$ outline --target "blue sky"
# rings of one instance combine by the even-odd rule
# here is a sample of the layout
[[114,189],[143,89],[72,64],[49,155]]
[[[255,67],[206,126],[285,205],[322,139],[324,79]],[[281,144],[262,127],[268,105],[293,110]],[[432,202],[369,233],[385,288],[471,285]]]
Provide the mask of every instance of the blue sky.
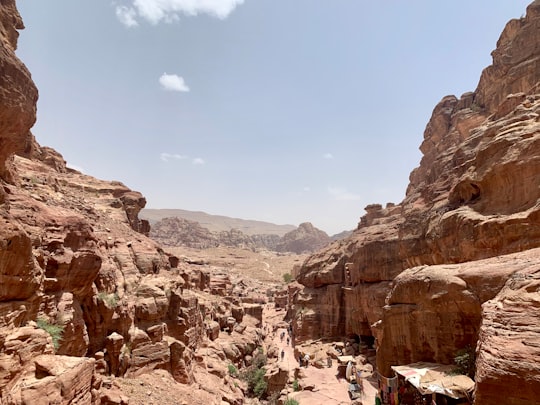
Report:
[[529,1],[511,0],[438,2],[433,0],[391,1],[335,0],[191,0],[41,1],[19,0],[18,7],[27,28],[20,33],[18,55],[28,66],[39,89],[38,120],[32,131],[40,143],[60,151],[70,165],[98,178],[120,181],[145,195],[148,208],[178,208],[293,225],[308,221],[331,234],[355,227],[367,204],[399,202],[404,198],[410,172],[419,164],[424,129],[436,104],[443,96],[475,90],[482,70],[491,63],[491,53],[508,19],[522,17]]

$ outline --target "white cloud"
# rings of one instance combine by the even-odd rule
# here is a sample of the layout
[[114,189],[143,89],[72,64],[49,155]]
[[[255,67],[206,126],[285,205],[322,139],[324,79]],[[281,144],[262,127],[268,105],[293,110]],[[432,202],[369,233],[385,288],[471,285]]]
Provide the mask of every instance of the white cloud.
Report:
[[330,153],[325,153],[323,156],[324,159],[332,159],[335,157]]
[[361,196],[350,192],[344,189],[340,188],[332,187],[328,187],[328,191],[330,195],[334,197],[335,200],[344,201],[357,201],[362,199],[362,197]]
[[184,79],[182,77],[175,74],[169,74],[165,73],[159,78],[159,82],[165,90],[171,91],[188,92],[190,91],[189,87],[185,83]]
[[203,165],[207,162],[201,158],[194,158],[192,161],[193,164],[196,165]]
[[[200,14],[207,14],[220,19],[225,19],[238,6],[244,3],[244,0],[130,0],[130,6],[116,6],[116,13],[118,18],[124,25],[133,26],[137,24],[135,16],[142,18],[153,24],[163,22],[171,22],[179,19],[180,15],[193,16]],[[132,22],[131,25],[126,24],[126,20]]]
[[116,15],[118,19],[121,23],[127,27],[133,27],[138,26],[138,23],[135,18],[136,16],[136,12],[133,8],[124,6],[117,6],[116,9]]
[[311,190],[309,186],[305,186],[304,188],[303,186],[303,191],[305,192],[309,192]]
[[187,157],[183,155],[177,154],[161,153],[160,155],[160,159],[165,162],[169,162],[168,161],[173,159],[178,160],[186,159]]

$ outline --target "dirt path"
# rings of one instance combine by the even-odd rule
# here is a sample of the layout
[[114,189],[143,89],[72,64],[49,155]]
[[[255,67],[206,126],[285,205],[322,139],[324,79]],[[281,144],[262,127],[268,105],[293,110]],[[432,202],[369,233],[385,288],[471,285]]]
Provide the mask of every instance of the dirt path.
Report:
[[[289,397],[297,400],[300,405],[313,405],[317,404],[332,405],[348,405],[352,402],[349,397],[348,392],[348,383],[342,378],[338,379],[337,361],[333,361],[331,367],[317,368],[311,365],[306,368],[302,366],[299,383],[301,391],[291,393]],[[294,370],[299,367],[299,362],[295,357],[292,342],[287,345],[286,338],[288,335],[286,327],[280,327],[275,329],[275,333],[269,337],[277,347],[284,352],[283,362],[288,366],[290,376],[294,375]],[[361,381],[364,393],[361,399],[363,404],[367,404],[371,405],[375,403],[375,395],[377,391],[375,379],[361,379]],[[274,326],[283,321],[284,311],[277,311],[272,307],[266,307],[263,316],[265,323]],[[283,331],[285,336],[282,342],[280,336]]]

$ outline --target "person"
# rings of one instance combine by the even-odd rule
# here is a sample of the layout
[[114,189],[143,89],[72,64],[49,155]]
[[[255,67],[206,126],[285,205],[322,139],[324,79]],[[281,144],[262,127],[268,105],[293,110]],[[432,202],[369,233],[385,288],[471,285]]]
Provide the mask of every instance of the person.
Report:
[[329,356],[327,359],[327,366],[328,368],[332,367],[332,358]]
[[305,368],[308,368],[309,364],[310,357],[309,354],[307,354],[304,356]]
[[281,360],[283,361],[285,354],[284,350],[282,348],[281,355]]
[[287,346],[289,346],[290,340],[290,339],[288,336],[286,340]]
[[303,365],[303,360],[301,355],[299,355],[298,362],[299,362],[299,366],[302,367]]

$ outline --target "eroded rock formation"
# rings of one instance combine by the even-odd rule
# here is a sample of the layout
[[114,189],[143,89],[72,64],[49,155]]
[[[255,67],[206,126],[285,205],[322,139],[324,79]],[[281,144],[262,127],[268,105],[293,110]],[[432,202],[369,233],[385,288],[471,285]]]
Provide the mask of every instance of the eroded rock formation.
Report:
[[292,314],[295,336],[298,341],[347,335],[357,336],[376,344],[378,372],[390,376],[390,366],[420,361],[451,363],[458,350],[471,346],[476,348],[476,404],[499,404],[503,386],[506,403],[521,404],[537,401],[540,372],[538,301],[540,269],[540,79],[540,1],[535,1],[527,9],[526,17],[508,22],[493,54],[493,64],[483,71],[477,90],[459,97],[446,96],[435,108],[425,131],[420,166],[412,172],[405,199],[398,205],[370,205],[351,237],[333,244],[310,257],[304,264],[297,277],[300,286],[291,286]]
[[[222,380],[226,373],[217,360],[225,360],[240,367],[261,343],[260,304],[244,304],[240,298],[221,298],[233,293],[232,282],[225,274],[214,274],[206,266],[192,265],[164,252],[158,244],[146,236],[149,230],[148,222],[139,219],[138,214],[146,202],[143,196],[118,182],[102,181],[68,168],[60,153],[38,144],[29,131],[35,120],[37,91],[26,68],[15,56],[17,30],[23,27],[13,0],[0,2],[0,190],[0,365],[0,403],[13,405],[42,403],[69,404],[127,403],[127,399],[114,389],[110,376],[135,376],[158,368],[166,370],[176,381],[186,384],[197,383],[210,387],[200,398],[211,398],[206,403],[242,403],[244,394],[231,379]],[[209,357],[200,354],[204,347]]]

